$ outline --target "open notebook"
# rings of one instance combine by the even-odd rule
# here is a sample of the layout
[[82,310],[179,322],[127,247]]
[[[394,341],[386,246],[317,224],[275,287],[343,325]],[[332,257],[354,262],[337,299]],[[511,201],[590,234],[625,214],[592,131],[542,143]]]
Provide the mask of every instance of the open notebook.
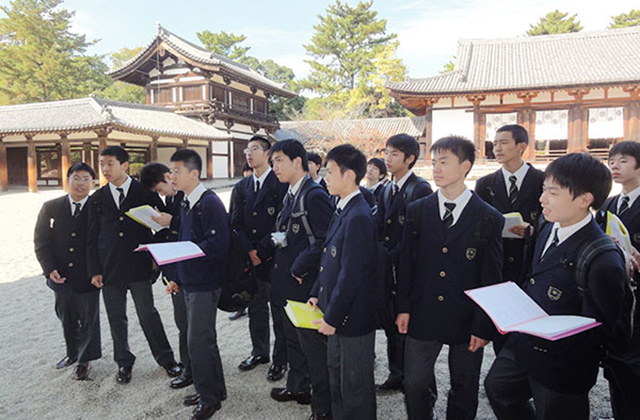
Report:
[[199,246],[192,242],[188,241],[179,241],[177,242],[158,243],[142,245],[135,249],[134,252],[145,251],[149,251],[156,262],[160,266],[181,261],[205,256],[205,254]]

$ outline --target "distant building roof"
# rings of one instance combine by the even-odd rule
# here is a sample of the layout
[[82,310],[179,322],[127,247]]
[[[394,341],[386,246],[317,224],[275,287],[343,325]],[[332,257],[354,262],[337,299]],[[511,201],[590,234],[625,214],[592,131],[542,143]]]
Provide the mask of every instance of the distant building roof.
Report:
[[346,142],[357,138],[375,141],[384,141],[393,135],[401,133],[405,133],[417,138],[424,136],[425,120],[421,117],[407,117],[403,118],[378,118],[354,120],[303,121],[286,121],[280,122],[280,129],[272,136],[277,140],[296,139],[304,143],[311,140],[342,140]]
[[120,79],[134,71],[142,61],[147,61],[149,55],[158,46],[160,42],[164,42],[168,46],[204,68],[208,66],[218,66],[223,68],[230,72],[250,81],[272,93],[287,97],[292,97],[296,94],[286,89],[283,84],[277,83],[260,74],[248,66],[229,59],[223,56],[214,53],[185,39],[178,36],[164,28],[158,23],[158,32],[155,38],[137,55],[119,67],[108,74],[115,79]]
[[456,54],[457,60],[453,71],[436,76],[393,83],[389,83],[388,87],[394,95],[409,94],[440,96],[451,96],[459,94],[499,92],[529,89],[559,88],[589,85],[603,85],[640,82],[640,27],[554,35],[530,36],[489,40],[460,40]]
[[108,100],[96,97],[6,106],[0,106],[0,135],[27,133],[31,134],[87,130],[110,127],[133,133],[141,134],[205,140],[224,140],[232,138],[228,134],[207,124],[177,114],[166,108]]

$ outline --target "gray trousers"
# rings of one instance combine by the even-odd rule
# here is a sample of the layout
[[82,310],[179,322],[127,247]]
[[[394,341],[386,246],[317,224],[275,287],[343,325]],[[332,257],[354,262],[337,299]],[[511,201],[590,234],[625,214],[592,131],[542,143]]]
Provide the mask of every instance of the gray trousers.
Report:
[[113,283],[103,286],[103,297],[109,321],[114,347],[114,359],[119,367],[133,366],[135,358],[129,347],[128,336],[128,320],[126,311],[127,295],[127,289],[131,292],[139,322],[149,345],[154,358],[160,366],[174,361],[173,351],[169,343],[159,314],[154,305],[151,284],[147,281],[128,283]]
[[376,420],[376,401],[374,377],[374,351],[375,331],[368,334],[356,337],[349,337],[336,334],[327,337],[327,362],[331,393],[332,410],[333,420]]
[[212,292],[184,292],[188,322],[188,346],[193,380],[196,391],[200,396],[201,404],[206,405],[216,405],[220,403],[221,396],[226,393],[226,388],[217,340],[216,324],[217,306],[221,291],[220,287]]
[[286,339],[284,337],[282,322],[277,322],[279,311],[271,305],[271,312],[270,309],[270,283],[263,281],[265,276],[257,278],[257,289],[255,294],[248,306],[250,336],[252,343],[252,356],[258,356],[269,357],[270,351],[270,334],[269,325],[270,311],[273,318],[273,328],[275,337],[272,360],[275,365],[287,365]]
[[[434,365],[444,343],[436,341],[423,341],[407,336],[405,346],[404,386],[408,416],[409,420],[430,419],[433,411],[433,402],[431,388],[434,376]],[[483,355],[483,349],[479,349],[474,354],[467,349],[468,344],[461,344],[449,345],[448,363],[450,375],[450,389],[448,394],[447,411],[447,420],[471,420],[475,419],[478,403],[479,378]]]
[[55,292],[55,311],[62,324],[67,356],[73,359],[77,359],[79,364],[84,364],[102,357],[101,348],[101,340],[99,310],[99,289],[94,292],[84,293],[77,293],[72,291],[63,293]]
[[186,304],[184,296],[184,292],[182,288],[180,288],[178,293],[171,295],[174,312],[174,320],[179,332],[179,348],[180,360],[183,365],[183,371],[182,375],[185,377],[191,377],[191,371],[188,347],[187,332],[188,325]]
[[[524,368],[516,361],[513,353],[508,347],[504,347],[495,360],[484,382],[485,390],[492,408],[498,420],[531,420],[536,419],[543,420],[589,420],[589,405],[588,392],[577,394],[561,394],[546,387],[530,378]],[[531,396],[534,400],[535,412],[529,403]]]

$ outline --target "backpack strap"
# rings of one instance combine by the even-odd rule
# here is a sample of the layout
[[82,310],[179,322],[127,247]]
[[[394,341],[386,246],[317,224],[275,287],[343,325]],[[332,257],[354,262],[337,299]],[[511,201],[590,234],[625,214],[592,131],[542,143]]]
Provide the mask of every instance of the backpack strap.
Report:
[[490,237],[494,226],[494,218],[492,214],[491,208],[487,205],[484,210],[482,216],[477,223],[474,229],[474,238],[476,243],[477,249],[477,253],[480,254],[485,250],[489,242]]
[[624,255],[620,249],[609,236],[603,236],[593,241],[588,241],[578,250],[575,266],[575,279],[577,287],[581,296],[584,296],[584,292],[587,287],[587,272],[591,263],[601,254],[608,251],[613,250],[619,253],[624,261]]
[[305,202],[306,194],[313,189],[318,188],[325,189],[318,184],[314,182],[314,184],[306,190],[301,189],[300,194],[297,200],[299,208],[299,212],[292,212],[289,218],[289,225],[291,224],[291,220],[294,218],[300,217],[304,228],[308,238],[310,245],[315,244],[316,240],[307,217],[308,213],[305,207]]

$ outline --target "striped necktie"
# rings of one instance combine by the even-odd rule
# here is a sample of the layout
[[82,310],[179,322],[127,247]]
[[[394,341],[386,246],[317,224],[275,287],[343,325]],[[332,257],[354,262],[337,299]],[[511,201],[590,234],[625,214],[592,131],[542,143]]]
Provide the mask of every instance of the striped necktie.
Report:
[[629,196],[625,195],[621,197],[621,200],[618,211],[618,215],[621,216],[629,209]]
[[456,203],[450,202],[445,202],[444,205],[446,208],[445,214],[442,220],[447,228],[450,228],[453,224],[453,211],[456,206]]
[[73,217],[75,218],[79,216],[81,211],[81,203],[79,202],[73,202],[73,204],[75,207],[75,209],[73,213]]
[[513,206],[518,196],[518,188],[516,182],[517,182],[517,178],[514,174],[509,177],[510,185],[509,194],[509,198],[511,206]]
[[121,207],[125,199],[124,189],[121,187],[116,187],[116,189],[119,193],[118,204],[119,209]]
[[559,242],[558,233],[558,228],[555,228],[554,231],[553,236],[554,234],[553,239],[549,246],[547,248],[543,253],[539,261],[543,261],[546,256],[552,251],[556,249]]

